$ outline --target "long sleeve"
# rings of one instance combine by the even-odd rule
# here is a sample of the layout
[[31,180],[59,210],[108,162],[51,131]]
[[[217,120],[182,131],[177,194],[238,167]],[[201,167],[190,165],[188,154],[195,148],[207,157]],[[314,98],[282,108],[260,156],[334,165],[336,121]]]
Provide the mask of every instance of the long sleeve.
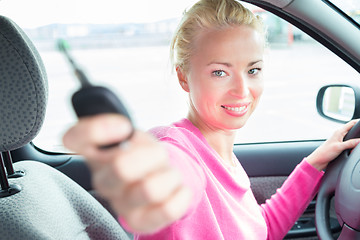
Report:
[[184,240],[197,239],[217,240],[222,239],[242,239],[253,240],[266,239],[267,235],[267,226],[260,209],[250,189],[250,182],[245,172],[240,164],[236,168],[237,177],[222,163],[222,159],[209,145],[199,130],[186,118],[168,127],[159,127],[151,130],[151,133],[164,145],[168,152],[170,163],[182,173],[185,185],[189,186],[193,193],[193,200],[186,214],[182,218],[165,228],[150,235],[135,235],[135,239],[147,240],[160,239],[180,239]]
[[188,151],[184,148],[178,144],[174,142],[170,143],[170,141],[166,142],[163,139],[163,144],[164,144],[168,152],[171,164],[180,171],[183,179],[184,185],[190,188],[193,195],[190,207],[189,207],[187,215],[191,213],[195,209],[199,203],[202,197],[205,190],[206,184],[206,179],[203,171],[198,164],[194,160],[194,156]]
[[297,219],[299,218],[310,202],[314,197],[318,190],[320,181],[324,172],[320,172],[309,164],[307,161],[303,160],[294,170],[285,182],[281,188],[279,188],[275,194],[261,206],[262,213],[266,221],[268,228],[268,240],[276,240],[283,239],[284,237],[291,228]]
[[249,240],[272,239],[279,240],[283,238],[304,210],[317,191],[323,173],[318,171],[305,161],[299,164],[283,185],[271,199],[267,200],[265,204],[258,206],[250,187],[250,181],[241,164],[231,169],[223,163],[221,157],[209,145],[199,130],[186,118],[168,127],[158,127],[150,131],[162,143],[167,150],[171,164],[182,173],[185,185],[189,186],[194,194],[192,203],[184,217],[173,223],[167,227],[149,235],[135,235],[135,239],[148,240],[169,239],[180,239],[184,240],[199,239],[217,240],[222,239],[245,239]]

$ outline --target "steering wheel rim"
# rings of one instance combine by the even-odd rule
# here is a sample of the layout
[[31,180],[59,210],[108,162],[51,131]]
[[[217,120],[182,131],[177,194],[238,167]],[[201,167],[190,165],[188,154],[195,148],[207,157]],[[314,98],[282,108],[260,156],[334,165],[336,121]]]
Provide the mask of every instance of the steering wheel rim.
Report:
[[[338,239],[360,239],[360,153],[360,143],[351,153],[348,149],[342,153],[333,161],[329,164],[321,183],[317,197],[315,213],[315,223],[319,239],[334,239],[331,233],[330,226],[330,215],[329,217],[330,202],[331,198],[335,195],[335,209],[338,220],[342,228],[341,234]],[[360,137],[360,120],[348,133],[343,140],[347,140]],[[358,199],[357,201],[353,199]]]

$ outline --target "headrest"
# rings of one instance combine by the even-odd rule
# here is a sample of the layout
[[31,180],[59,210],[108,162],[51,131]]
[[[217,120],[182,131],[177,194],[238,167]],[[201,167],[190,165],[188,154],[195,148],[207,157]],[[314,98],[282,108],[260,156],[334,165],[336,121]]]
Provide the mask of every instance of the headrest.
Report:
[[9,151],[19,148],[33,140],[38,133],[42,125],[45,114],[47,99],[47,78],[44,66],[39,54],[33,44],[22,30],[12,21],[6,17],[0,16],[0,152]]

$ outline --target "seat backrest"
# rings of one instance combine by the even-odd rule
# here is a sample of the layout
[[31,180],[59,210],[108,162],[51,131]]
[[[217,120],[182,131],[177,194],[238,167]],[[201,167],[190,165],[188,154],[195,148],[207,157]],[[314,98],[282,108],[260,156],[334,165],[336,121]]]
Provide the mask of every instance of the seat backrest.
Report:
[[[57,170],[45,164],[33,161],[21,161],[14,164],[15,170],[24,172],[23,176],[8,179],[9,188],[0,190],[0,239],[130,239],[111,214],[85,190],[72,180]],[[0,152],[7,152],[21,147],[30,142],[38,133],[44,120],[47,98],[47,79],[44,66],[38,53],[34,46],[23,31],[10,19],[0,16]],[[8,178],[5,172],[3,177]],[[2,157],[0,163],[3,163]]]
[[31,41],[30,41],[26,35],[16,24],[6,17],[0,16],[0,111],[0,151],[2,152],[15,149],[20,147],[31,141],[38,133],[42,125],[45,115],[47,99],[47,78],[43,62]]
[[108,211],[87,192],[76,183],[66,176],[57,170],[45,164],[32,161],[21,161],[14,164],[16,170],[21,170],[25,172],[25,176],[19,178],[9,179],[10,184],[17,184],[22,187],[19,193],[0,199],[0,239],[33,239],[35,240],[62,239],[129,239],[128,235],[125,233],[118,223]]

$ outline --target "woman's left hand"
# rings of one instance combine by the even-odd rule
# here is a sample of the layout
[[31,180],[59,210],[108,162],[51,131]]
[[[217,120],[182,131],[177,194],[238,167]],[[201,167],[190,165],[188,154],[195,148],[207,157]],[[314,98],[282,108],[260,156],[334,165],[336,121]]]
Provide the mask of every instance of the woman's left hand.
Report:
[[345,136],[348,132],[359,120],[353,120],[346,124],[341,128],[334,132],[334,134],[319,147],[311,154],[306,158],[307,162],[320,171],[324,170],[327,166],[329,162],[333,160],[342,152],[347,149],[352,149],[357,146],[358,143],[360,143],[360,139],[352,139],[344,141]]

